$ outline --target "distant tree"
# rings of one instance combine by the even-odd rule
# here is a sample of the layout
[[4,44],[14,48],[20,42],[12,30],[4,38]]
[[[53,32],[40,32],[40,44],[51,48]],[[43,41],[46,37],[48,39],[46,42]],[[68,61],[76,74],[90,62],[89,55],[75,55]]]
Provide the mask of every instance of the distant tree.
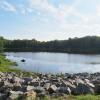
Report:
[[4,48],[4,38],[2,37],[0,37],[0,52],[3,52]]
[[100,53],[100,37],[94,36],[88,36],[80,38],[74,37],[76,38],[70,38],[67,40],[58,40],[50,41],[44,42],[46,41],[41,42],[34,39],[30,40],[25,39],[23,40],[6,40],[2,38],[4,37],[0,37],[0,51],[4,51],[2,50],[9,51],[13,51],[20,52],[18,51],[22,52],[20,51],[24,52],[29,51],[34,52],[41,51],[46,52],[44,51],[49,52],[59,52],[74,53]]

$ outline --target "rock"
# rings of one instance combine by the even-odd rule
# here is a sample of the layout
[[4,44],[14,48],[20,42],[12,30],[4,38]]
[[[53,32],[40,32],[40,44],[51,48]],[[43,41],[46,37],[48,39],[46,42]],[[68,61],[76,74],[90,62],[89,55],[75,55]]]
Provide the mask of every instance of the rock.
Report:
[[25,93],[26,99],[27,100],[35,100],[37,94],[35,94],[37,93],[33,91],[29,91]]
[[96,94],[100,94],[100,84],[96,84],[94,90]]
[[90,80],[86,79],[84,79],[85,83],[90,83]]
[[51,83],[56,83],[61,81],[58,79],[51,79],[51,81],[50,79]]
[[33,78],[31,77],[24,77],[23,79],[25,84],[26,83],[27,85],[27,83],[32,82]]
[[45,83],[44,86],[44,87],[47,91],[50,87],[50,83]]
[[9,83],[8,81],[4,81],[4,86],[13,87],[13,84]]
[[14,83],[13,90],[14,91],[20,91],[21,89],[21,84],[19,83]]
[[[94,94],[94,91],[96,94],[100,94],[100,73],[89,74],[89,76],[87,73],[69,74],[56,75],[48,74],[40,74],[38,75],[34,78],[33,76],[29,77],[25,77],[20,73],[21,74],[17,74],[14,72],[10,72],[2,73],[1,71],[0,76],[0,89],[1,97],[5,95],[8,97],[10,94],[10,98],[17,98],[19,96],[31,95],[33,98],[35,96],[32,96],[34,93],[34,91],[36,95],[42,97],[48,94],[48,92],[50,96],[54,96],[53,95],[57,96],[65,94],[73,94],[71,95],[78,94],[76,95],[85,94]],[[25,99],[20,99],[23,100]]]
[[22,79],[18,77],[15,77],[11,80],[15,83],[20,83],[24,81]]
[[17,99],[23,96],[23,92],[19,91],[10,91],[10,94],[9,99],[12,100]]
[[79,95],[86,94],[94,94],[94,92],[93,88],[90,87],[84,84],[79,83],[75,90],[75,94]]
[[71,88],[76,88],[76,86],[75,85],[70,83],[71,82],[65,81],[61,82],[63,83],[62,86],[66,86],[67,88],[67,86]]
[[81,83],[82,84],[84,84],[84,81],[82,79],[76,78],[78,79],[75,79],[77,85]]
[[0,93],[0,100],[7,100],[7,95],[5,94]]
[[60,92],[58,93],[64,93],[70,95],[71,93],[71,89],[68,87],[59,87],[58,91]]
[[32,86],[27,86],[26,90],[29,91],[34,89],[34,87]]
[[39,87],[35,87],[34,90],[36,93],[44,93],[45,91],[46,90],[42,87],[38,86]]
[[86,83],[89,87],[94,88],[95,86],[95,85],[89,82]]
[[40,82],[36,81],[37,82],[32,82],[31,85],[35,87],[40,86]]
[[21,62],[25,62],[25,59],[22,59]]
[[49,89],[48,90],[49,93],[51,94],[55,92],[57,92],[57,88],[56,85],[51,85]]
[[1,88],[4,84],[4,81],[1,80],[0,82],[0,86]]
[[4,77],[5,75],[5,73],[1,72],[0,71],[0,76]]

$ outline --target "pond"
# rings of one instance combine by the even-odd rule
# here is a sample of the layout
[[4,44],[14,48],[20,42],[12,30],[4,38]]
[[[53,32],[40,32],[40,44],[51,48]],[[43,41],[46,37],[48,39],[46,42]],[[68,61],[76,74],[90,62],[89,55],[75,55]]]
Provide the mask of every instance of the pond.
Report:
[[[90,72],[99,72],[100,70],[100,55],[91,55],[75,54],[60,53],[56,53],[40,52],[16,52],[18,53],[11,52],[9,53],[7,52],[5,53],[7,58],[13,61],[17,62],[19,68],[27,71],[39,72],[48,73],[75,73],[88,72],[92,73]],[[24,62],[20,61],[23,59],[26,61]]]

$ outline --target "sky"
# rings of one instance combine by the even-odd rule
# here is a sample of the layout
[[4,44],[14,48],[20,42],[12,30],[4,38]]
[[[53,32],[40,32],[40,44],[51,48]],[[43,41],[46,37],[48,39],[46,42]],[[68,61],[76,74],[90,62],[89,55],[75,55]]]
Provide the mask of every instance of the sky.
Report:
[[0,0],[0,36],[3,36],[8,39],[36,39],[42,41],[54,40],[56,39],[60,40],[67,39],[70,37],[81,37],[89,35],[91,36],[94,35],[100,36],[100,0]]

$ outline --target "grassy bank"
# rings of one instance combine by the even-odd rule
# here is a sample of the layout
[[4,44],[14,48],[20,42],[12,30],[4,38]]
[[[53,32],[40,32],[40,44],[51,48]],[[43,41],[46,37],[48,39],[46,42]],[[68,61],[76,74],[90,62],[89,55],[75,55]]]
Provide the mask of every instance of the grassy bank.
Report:
[[20,71],[16,68],[11,66],[16,66],[16,63],[14,62],[9,61],[11,60],[6,59],[6,57],[2,54],[0,54],[0,71],[2,72],[6,72],[17,71],[15,72]]

